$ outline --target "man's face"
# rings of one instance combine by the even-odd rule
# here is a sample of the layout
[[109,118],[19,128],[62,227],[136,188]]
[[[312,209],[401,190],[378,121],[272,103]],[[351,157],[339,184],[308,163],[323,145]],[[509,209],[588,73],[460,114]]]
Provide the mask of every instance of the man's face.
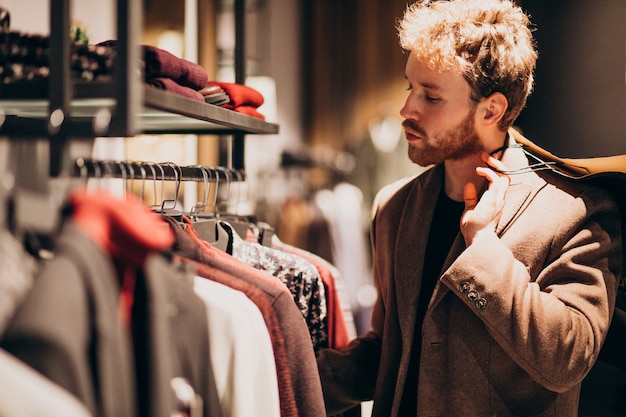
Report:
[[407,141],[409,145],[409,157],[411,161],[421,166],[441,163],[446,160],[460,159],[479,153],[484,149],[475,129],[475,103],[470,100],[471,87],[459,72],[439,72],[431,70],[427,65],[416,59],[411,53],[406,66],[406,77],[409,83],[409,95],[400,113],[405,120],[403,124]]

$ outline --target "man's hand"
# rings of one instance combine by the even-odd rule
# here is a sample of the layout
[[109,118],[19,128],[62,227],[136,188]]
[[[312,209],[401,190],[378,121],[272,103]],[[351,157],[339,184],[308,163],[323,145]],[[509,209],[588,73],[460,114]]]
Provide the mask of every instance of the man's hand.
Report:
[[487,233],[494,233],[502,212],[504,204],[504,196],[509,184],[510,179],[508,175],[499,173],[491,169],[490,166],[500,171],[505,171],[506,168],[502,162],[485,153],[481,156],[488,166],[484,167],[476,167],[477,174],[486,178],[489,183],[487,190],[483,193],[479,200],[477,191],[473,182],[465,183],[464,192],[465,210],[461,218],[461,230],[467,247],[480,235]]

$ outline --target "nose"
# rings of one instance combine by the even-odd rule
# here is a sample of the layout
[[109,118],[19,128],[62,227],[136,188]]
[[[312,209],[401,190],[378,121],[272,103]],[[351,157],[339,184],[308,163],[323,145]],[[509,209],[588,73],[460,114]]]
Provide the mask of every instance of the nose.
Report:
[[405,101],[404,105],[400,110],[400,114],[402,118],[406,119],[410,119],[419,120],[419,112],[417,108],[414,104],[411,99],[413,94],[410,92]]

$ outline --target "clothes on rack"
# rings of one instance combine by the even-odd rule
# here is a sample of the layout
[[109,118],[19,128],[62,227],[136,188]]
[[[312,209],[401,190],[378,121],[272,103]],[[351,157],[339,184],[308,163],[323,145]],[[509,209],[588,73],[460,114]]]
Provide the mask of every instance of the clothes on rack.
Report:
[[24,249],[24,245],[15,238],[8,230],[0,229],[0,259],[3,259],[0,263],[0,338],[1,338],[14,314],[18,307],[22,302],[28,292],[32,287],[37,266],[34,257]]
[[70,417],[91,417],[92,415],[85,406],[67,391],[10,354],[0,349],[0,368],[2,372],[0,376],[0,392],[2,392],[2,401],[0,401],[0,416],[24,416],[55,417],[59,416]]
[[369,330],[373,299],[371,295],[374,291],[371,279],[371,261],[369,253],[369,243],[367,233],[367,216],[363,215],[363,198],[358,188],[352,184],[341,182],[331,188],[322,188],[312,192],[306,197],[291,197],[285,200],[276,208],[278,217],[276,230],[282,241],[296,247],[306,249],[309,253],[322,254],[321,258],[329,260],[339,278],[335,277],[334,281],[345,287],[343,306],[349,306],[349,311],[343,310],[344,321],[355,324],[358,334]]
[[236,234],[231,232],[233,239],[233,257],[238,260],[255,268],[266,272],[278,278],[288,289],[306,322],[313,346],[315,351],[328,346],[328,324],[325,288],[318,270],[312,263],[300,256],[262,245],[258,243],[245,240]]
[[[31,279],[18,278],[20,290],[3,293],[13,307],[6,310],[0,341],[2,351],[78,401],[91,416],[145,416],[236,417],[253,415],[264,417],[318,417],[326,413],[314,351],[329,344],[329,331],[319,327],[321,314],[333,293],[332,311],[342,311],[330,273],[332,265],[287,245],[269,247],[244,239],[230,230],[234,253],[260,256],[250,264],[201,240],[191,219],[185,215],[175,217],[153,211],[131,193],[122,199],[101,190],[87,192],[81,189],[69,193],[58,233],[51,237],[50,256],[46,259],[12,256],[25,251],[9,232],[0,235],[0,249],[29,268],[3,267],[0,282],[5,289],[8,275],[28,275]],[[338,314],[333,320],[336,335],[349,332]],[[338,344],[345,336],[334,336],[333,340]],[[246,238],[256,238],[252,231]]]
[[176,253],[183,259],[194,261],[197,274],[243,292],[259,307],[267,324],[275,351],[275,361],[278,375],[281,415],[316,416],[324,415],[325,411],[322,392],[312,342],[305,319],[294,301],[293,297],[283,284],[272,278],[268,283],[267,272],[255,268],[214,247],[200,238],[188,218],[184,220],[183,226],[168,219],[176,236]]
[[318,271],[325,289],[327,310],[328,340],[328,346],[339,349],[347,346],[352,339],[356,337],[356,330],[349,299],[340,271],[333,265],[325,259],[317,255],[298,247],[284,243],[274,234],[271,243],[272,247],[290,253],[297,255],[311,263]]
[[261,417],[280,417],[280,402],[277,375],[270,336],[260,311],[252,301],[242,292],[214,281],[196,275],[194,282],[194,291],[206,303],[209,326],[209,338],[212,368],[214,373],[220,402],[225,416],[236,417],[256,416]]
[[54,258],[42,261],[34,283],[12,318],[0,342],[2,348],[68,391],[81,401],[94,416],[166,416],[185,410],[175,410],[179,401],[171,385],[174,379],[183,377],[203,401],[200,416],[223,416],[209,360],[208,327],[203,303],[195,296],[188,272],[174,265],[159,252],[170,247],[173,239],[168,228],[140,202],[132,199],[121,200],[104,193],[86,193],[76,192],[69,197],[66,218],[58,235],[54,237]]

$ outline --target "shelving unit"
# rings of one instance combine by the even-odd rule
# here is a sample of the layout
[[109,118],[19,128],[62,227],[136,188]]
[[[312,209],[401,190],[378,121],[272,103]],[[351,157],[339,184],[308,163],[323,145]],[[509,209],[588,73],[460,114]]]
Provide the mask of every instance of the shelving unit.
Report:
[[[59,175],[70,166],[69,161],[62,160],[65,154],[64,149],[73,138],[85,139],[99,137],[128,137],[143,133],[152,134],[186,133],[232,135],[232,160],[224,163],[230,168],[243,170],[243,137],[247,134],[277,134],[278,125],[213,105],[198,102],[170,92],[147,86],[140,77],[138,69],[140,60],[139,41],[139,29],[142,25],[141,0],[117,0],[117,26],[118,44],[113,76],[110,80],[89,82],[71,80],[69,65],[70,44],[69,39],[69,0],[51,0],[50,15],[50,75],[46,84],[30,86],[26,83],[18,88],[0,89],[0,109],[3,113],[0,125],[0,135],[14,138],[49,138],[51,147],[50,172],[52,176]],[[240,43],[244,38],[244,20],[245,0],[235,0],[236,20],[235,24],[236,32],[235,37]],[[235,65],[237,82],[243,82],[245,71],[243,45],[237,44]]]

